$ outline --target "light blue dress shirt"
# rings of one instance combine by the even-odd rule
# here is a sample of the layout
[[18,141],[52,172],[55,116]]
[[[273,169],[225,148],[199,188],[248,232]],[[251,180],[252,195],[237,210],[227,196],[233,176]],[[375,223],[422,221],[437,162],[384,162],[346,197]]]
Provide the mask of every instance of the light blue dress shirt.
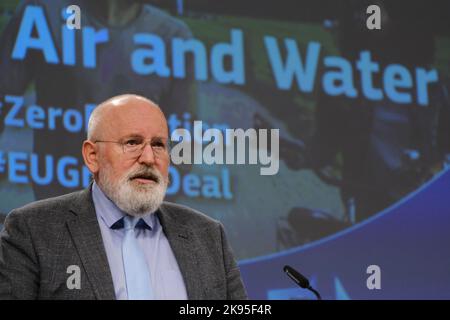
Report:
[[[149,270],[152,284],[152,289],[155,299],[170,299],[183,300],[187,299],[187,294],[183,278],[177,262],[168,240],[163,231],[162,227],[156,214],[151,213],[142,218],[151,229],[142,229],[136,230],[139,244],[142,247]],[[125,229],[111,229],[112,225],[125,216],[126,214],[119,209],[102,191],[98,185],[94,182],[92,188],[92,194],[98,221],[112,276],[116,299],[120,300],[124,300],[128,299],[126,287],[125,275],[122,258],[122,240],[125,233]]]

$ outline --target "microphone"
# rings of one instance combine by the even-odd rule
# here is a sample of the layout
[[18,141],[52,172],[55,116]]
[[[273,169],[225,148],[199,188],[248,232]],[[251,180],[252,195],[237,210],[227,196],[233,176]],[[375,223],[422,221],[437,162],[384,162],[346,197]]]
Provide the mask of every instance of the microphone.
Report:
[[318,300],[321,300],[321,297],[318,291],[311,287],[308,279],[290,266],[286,265],[287,266],[284,266],[283,270],[294,282],[302,288],[309,290],[314,293]]

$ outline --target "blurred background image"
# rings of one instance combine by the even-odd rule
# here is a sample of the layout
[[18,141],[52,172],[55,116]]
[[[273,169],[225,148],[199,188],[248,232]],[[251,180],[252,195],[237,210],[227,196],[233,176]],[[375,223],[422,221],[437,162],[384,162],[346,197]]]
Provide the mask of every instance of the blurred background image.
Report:
[[[0,5],[0,224],[10,210],[33,201],[82,189],[89,185],[89,174],[83,165],[80,149],[86,134],[86,120],[95,105],[114,95],[132,93],[147,97],[159,104],[168,118],[170,129],[182,128],[192,129],[194,119],[219,129],[233,128],[280,129],[280,168],[277,175],[261,176],[258,165],[185,165],[171,167],[167,200],[191,206],[224,223],[232,247],[239,260],[252,259],[307,245],[359,224],[397,203],[443,172],[450,163],[450,4],[446,1],[390,1],[340,0],[259,1],[255,0],[216,2],[201,0],[92,0],[3,0]],[[411,90],[412,102],[396,103],[385,94],[381,100],[369,99],[362,94],[362,77],[356,65],[361,53],[367,51],[380,68],[372,76],[373,88],[386,88],[382,72],[390,65],[400,65],[410,72],[414,83]],[[325,79],[338,69],[324,65],[324,58],[333,56],[343,58],[351,64],[350,75],[358,93],[355,98],[344,94],[332,95],[323,88]],[[418,68],[437,71],[438,80],[429,82],[425,107],[417,102],[415,76]],[[313,43],[320,45],[311,91],[303,89],[294,74],[314,64]],[[65,8],[77,4],[81,10],[81,30],[67,30]],[[281,88],[276,76],[274,51],[269,52],[267,37],[275,38],[284,73],[278,70],[289,87]],[[366,7],[376,3],[381,9],[381,30],[368,30]],[[192,41],[181,59],[179,47],[182,41]],[[215,55],[219,50],[225,53],[219,61]]]

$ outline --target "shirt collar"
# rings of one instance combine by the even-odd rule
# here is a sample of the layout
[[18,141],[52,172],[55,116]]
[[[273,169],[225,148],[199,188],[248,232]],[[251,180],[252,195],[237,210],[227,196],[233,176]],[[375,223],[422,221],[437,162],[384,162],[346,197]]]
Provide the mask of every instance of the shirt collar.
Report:
[[[101,218],[109,228],[119,220],[126,216],[127,214],[119,208],[117,206],[113,201],[108,198],[94,180],[92,187],[92,196],[96,212]],[[156,214],[149,212],[144,215],[141,219],[153,230],[156,224]]]

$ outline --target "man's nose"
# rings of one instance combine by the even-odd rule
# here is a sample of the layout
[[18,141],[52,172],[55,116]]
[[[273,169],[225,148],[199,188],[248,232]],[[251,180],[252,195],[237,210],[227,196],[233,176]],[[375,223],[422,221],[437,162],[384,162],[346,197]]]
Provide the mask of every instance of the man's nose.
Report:
[[155,163],[155,155],[151,146],[149,143],[146,143],[142,152],[142,153],[138,159],[138,162],[141,164],[152,165]]

